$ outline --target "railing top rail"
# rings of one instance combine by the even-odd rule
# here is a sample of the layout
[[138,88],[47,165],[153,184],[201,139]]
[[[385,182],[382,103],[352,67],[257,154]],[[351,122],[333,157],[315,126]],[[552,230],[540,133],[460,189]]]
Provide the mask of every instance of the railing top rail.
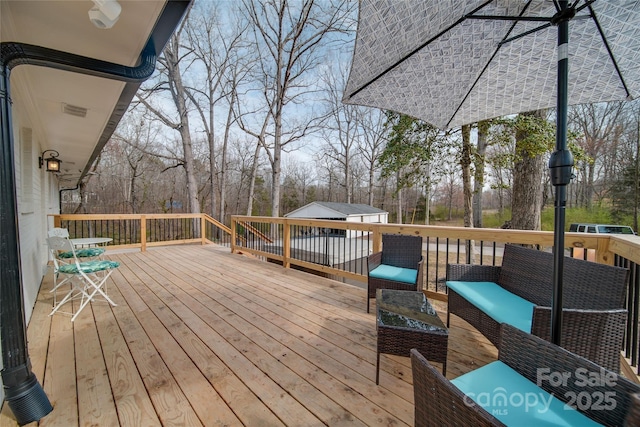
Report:
[[[425,237],[454,238],[473,240],[481,240],[494,241],[502,243],[513,243],[539,245],[549,247],[553,246],[554,241],[553,232],[547,231],[518,230],[510,229],[484,229],[461,227],[399,224],[363,223],[333,220],[320,220],[308,218],[281,218],[258,216],[239,216],[231,216],[235,221],[244,222],[286,223],[292,225],[341,229],[348,229],[383,233],[419,235]],[[565,247],[601,249],[608,247],[610,236],[592,235],[581,233],[565,233]]]
[[611,235],[609,246],[609,250],[637,264],[640,264],[640,236],[633,236]]
[[209,215],[205,214],[203,214],[206,221],[207,221],[226,232],[231,235],[231,229],[214,218]]
[[234,220],[239,222],[242,221],[268,222],[278,224],[283,224],[289,220],[288,218],[280,217],[258,216],[234,215],[231,216],[233,222]]
[[48,216],[58,217],[62,220],[105,220],[128,219],[139,219],[143,217],[147,219],[169,219],[192,218],[200,218],[203,214],[176,213],[172,214],[52,214]]

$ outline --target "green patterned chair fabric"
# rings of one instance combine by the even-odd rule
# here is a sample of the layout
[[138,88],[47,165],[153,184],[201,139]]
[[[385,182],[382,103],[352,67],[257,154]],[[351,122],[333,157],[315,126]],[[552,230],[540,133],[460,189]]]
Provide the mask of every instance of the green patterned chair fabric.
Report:
[[[84,248],[76,251],[76,256],[79,258],[92,258],[97,257],[101,255],[105,252],[105,248]],[[71,259],[74,257],[73,252],[69,251],[65,251],[67,252],[58,253],[58,257],[62,259]]]
[[119,267],[120,263],[115,261],[103,260],[99,260],[97,261],[92,261],[82,262],[78,264],[73,264],[61,265],[59,268],[59,272],[66,274],[77,274],[81,271],[85,273],[94,273],[107,270],[113,269]]

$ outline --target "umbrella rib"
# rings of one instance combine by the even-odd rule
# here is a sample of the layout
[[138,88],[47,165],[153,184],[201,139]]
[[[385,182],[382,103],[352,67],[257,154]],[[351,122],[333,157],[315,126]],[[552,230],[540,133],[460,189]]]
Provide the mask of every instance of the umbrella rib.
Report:
[[505,39],[498,44],[502,45],[523,37],[541,30],[549,27],[553,24],[549,23],[548,23],[547,24],[537,27],[533,29],[520,34],[516,36]]
[[[458,105],[458,106],[451,116],[446,125],[447,128],[458,112],[475,87],[480,79],[482,77],[502,46],[504,42],[514,29],[518,22],[519,21],[514,20],[509,29],[505,34],[503,41],[499,42],[494,52],[491,57],[486,63],[482,70],[478,75],[476,79],[470,87],[466,94]],[[531,0],[529,0],[521,10],[520,15],[524,14],[530,5],[531,4]]]
[[471,14],[475,13],[483,8],[493,2],[493,0],[487,0],[487,1],[473,10],[467,15],[462,17],[445,29],[416,48],[374,77],[362,86],[350,94],[348,98],[351,98],[369,86],[414,55],[422,49],[452,29],[466,20]]
[[517,16],[495,15],[467,15],[467,19],[486,20],[491,20],[514,21],[521,21],[544,22],[548,22],[553,18],[549,17],[537,17],[533,16],[529,17]]
[[589,9],[590,13],[598,31],[603,42],[607,50],[609,56],[615,68],[619,78],[629,99],[631,95],[628,88],[624,78],[619,68],[619,66],[614,56],[606,37],[605,36],[599,21],[591,5],[589,5]]

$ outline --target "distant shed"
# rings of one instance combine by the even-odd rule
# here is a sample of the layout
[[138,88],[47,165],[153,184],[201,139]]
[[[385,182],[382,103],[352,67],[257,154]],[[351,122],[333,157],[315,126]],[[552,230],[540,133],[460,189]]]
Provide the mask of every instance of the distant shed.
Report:
[[283,216],[295,218],[307,218],[333,220],[345,220],[350,222],[373,223],[388,223],[388,212],[382,210],[366,204],[355,204],[332,202],[322,202],[316,201],[295,210]]
[[[388,221],[388,212],[382,210],[366,204],[355,204],[332,202],[323,202],[315,201],[284,215],[289,218],[304,218],[324,220],[338,220],[350,222],[367,223],[381,223],[386,224]],[[354,237],[349,233],[344,237]]]

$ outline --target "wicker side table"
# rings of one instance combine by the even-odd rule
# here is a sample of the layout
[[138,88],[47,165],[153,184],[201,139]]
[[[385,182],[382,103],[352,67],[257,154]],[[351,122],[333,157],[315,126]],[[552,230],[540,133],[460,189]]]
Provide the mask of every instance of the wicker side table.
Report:
[[379,384],[380,354],[383,353],[401,356],[410,357],[410,349],[415,348],[427,359],[443,364],[443,375],[446,375],[446,365],[448,342],[448,330],[422,292],[406,291],[387,289],[378,289],[376,295],[377,319],[377,350],[376,373],[376,384]]

